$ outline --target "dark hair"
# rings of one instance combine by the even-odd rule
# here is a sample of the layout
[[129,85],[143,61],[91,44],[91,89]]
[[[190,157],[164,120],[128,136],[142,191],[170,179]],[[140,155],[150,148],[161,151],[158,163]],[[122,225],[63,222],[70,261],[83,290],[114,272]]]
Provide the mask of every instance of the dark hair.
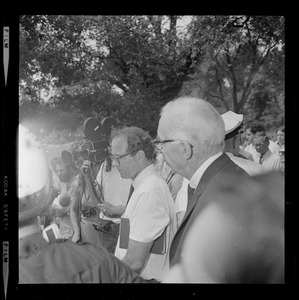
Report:
[[265,130],[264,126],[260,123],[258,123],[254,121],[252,122],[250,122],[244,125],[245,130],[250,129],[250,131],[254,134],[258,131],[265,131]]
[[111,136],[111,140],[112,140],[117,136],[121,135],[125,137],[126,137],[128,145],[128,150],[127,148],[128,153],[136,150],[141,150],[145,153],[145,157],[150,161],[155,160],[156,156],[156,151],[154,145],[153,145],[151,136],[145,131],[142,129],[138,127],[133,126],[131,127],[125,127],[118,129],[112,131]]
[[250,129],[253,134],[256,134],[258,132],[264,132],[266,131],[264,126],[261,124],[253,124],[250,128]]
[[56,166],[58,165],[62,165],[67,167],[65,168],[72,169],[75,171],[78,171],[78,169],[74,163],[75,162],[66,161],[64,160],[60,157],[54,157],[51,161],[50,163],[52,168],[54,171],[55,173],[56,171]]

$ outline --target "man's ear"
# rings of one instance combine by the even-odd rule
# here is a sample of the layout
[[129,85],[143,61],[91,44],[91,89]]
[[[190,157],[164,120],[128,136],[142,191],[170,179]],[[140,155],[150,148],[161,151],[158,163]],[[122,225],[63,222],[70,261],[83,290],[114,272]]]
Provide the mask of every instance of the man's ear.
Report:
[[145,158],[145,152],[142,150],[138,150],[138,152],[136,154],[137,160],[140,162],[144,160]]
[[190,143],[186,141],[180,141],[180,146],[179,144],[180,149],[182,152],[182,153],[186,160],[187,160],[191,159],[193,152],[192,147]]

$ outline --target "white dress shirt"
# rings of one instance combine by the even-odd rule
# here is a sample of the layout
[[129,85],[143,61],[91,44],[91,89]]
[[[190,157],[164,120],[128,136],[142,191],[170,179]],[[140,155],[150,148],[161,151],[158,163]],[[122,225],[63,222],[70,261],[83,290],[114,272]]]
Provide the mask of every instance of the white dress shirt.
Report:
[[[193,175],[190,181],[184,177],[181,187],[178,192],[177,195],[175,202],[175,212],[177,215],[177,217],[180,213],[181,215],[178,219],[181,221],[183,216],[182,213],[186,212],[188,199],[188,186],[190,182],[190,187],[196,189],[197,186],[202,176],[205,171],[216,159],[222,155],[222,152],[220,152],[208,158],[197,170]],[[178,222],[177,226],[179,227],[180,224]]]
[[[283,169],[283,165],[280,160],[280,158],[278,155],[274,154],[268,149],[266,153],[263,156],[261,163],[262,168],[264,173],[266,173],[270,171],[282,171]],[[255,160],[258,164],[260,157],[260,153],[259,155]]]
[[[98,173],[96,178],[97,184],[96,189],[99,195],[102,193],[105,202],[107,202],[115,206],[123,205],[125,206],[127,202],[131,184],[132,184],[132,179],[123,179],[120,174],[116,166],[112,166],[111,170],[107,172],[106,169],[106,163],[103,163]],[[104,215],[101,211],[100,217],[106,220],[111,220],[116,223],[120,223],[120,218],[111,218]],[[101,189],[101,193],[100,192]]]
[[220,152],[208,158],[197,170],[193,175],[190,180],[190,185],[191,187],[196,189],[197,186],[200,181],[201,178],[204,173],[209,166],[218,158],[224,153],[222,152]]

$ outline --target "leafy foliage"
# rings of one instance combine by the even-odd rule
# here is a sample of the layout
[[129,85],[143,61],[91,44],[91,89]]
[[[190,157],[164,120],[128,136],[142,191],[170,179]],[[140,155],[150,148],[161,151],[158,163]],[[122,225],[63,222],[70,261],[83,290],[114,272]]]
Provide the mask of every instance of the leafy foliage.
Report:
[[193,78],[199,83],[201,91],[205,98],[210,100],[215,99],[220,103],[225,110],[231,110],[242,113],[245,104],[249,101],[253,94],[258,92],[270,84],[271,80],[272,87],[279,81],[280,92],[284,92],[282,85],[284,81],[284,18],[277,16],[200,16],[196,18],[192,24],[191,33],[194,46],[205,44],[203,48],[205,52],[205,62],[199,66],[198,77]]
[[74,130],[83,124],[84,119],[92,116],[102,118],[110,115],[121,124],[140,126],[155,136],[160,109],[163,104],[180,95],[192,95],[199,96],[211,102],[221,113],[229,109],[245,114],[245,119],[256,118],[265,122],[270,126],[278,120],[282,121],[284,117],[284,18],[279,16],[194,16],[184,32],[179,30],[178,23],[182,16],[121,16],[25,15],[20,17],[20,120],[35,119],[38,128],[43,127],[45,132],[64,129]]

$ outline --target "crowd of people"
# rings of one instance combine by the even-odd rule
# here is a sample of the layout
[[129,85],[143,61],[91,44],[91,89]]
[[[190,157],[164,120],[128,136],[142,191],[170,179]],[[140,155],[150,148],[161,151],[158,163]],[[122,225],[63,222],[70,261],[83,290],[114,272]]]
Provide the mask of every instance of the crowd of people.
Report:
[[[104,282],[121,283],[284,283],[284,167],[285,131],[283,126],[277,129],[275,142],[268,137],[262,124],[244,124],[243,115],[228,111],[221,116],[212,105],[200,98],[182,97],[167,103],[161,110],[156,137],[152,137],[143,129],[133,126],[113,129],[110,138],[109,156],[100,164],[85,160],[79,168],[72,162],[56,157],[49,163],[39,143],[29,130],[19,125],[19,283],[100,283]],[[45,234],[50,227],[55,237]]]

